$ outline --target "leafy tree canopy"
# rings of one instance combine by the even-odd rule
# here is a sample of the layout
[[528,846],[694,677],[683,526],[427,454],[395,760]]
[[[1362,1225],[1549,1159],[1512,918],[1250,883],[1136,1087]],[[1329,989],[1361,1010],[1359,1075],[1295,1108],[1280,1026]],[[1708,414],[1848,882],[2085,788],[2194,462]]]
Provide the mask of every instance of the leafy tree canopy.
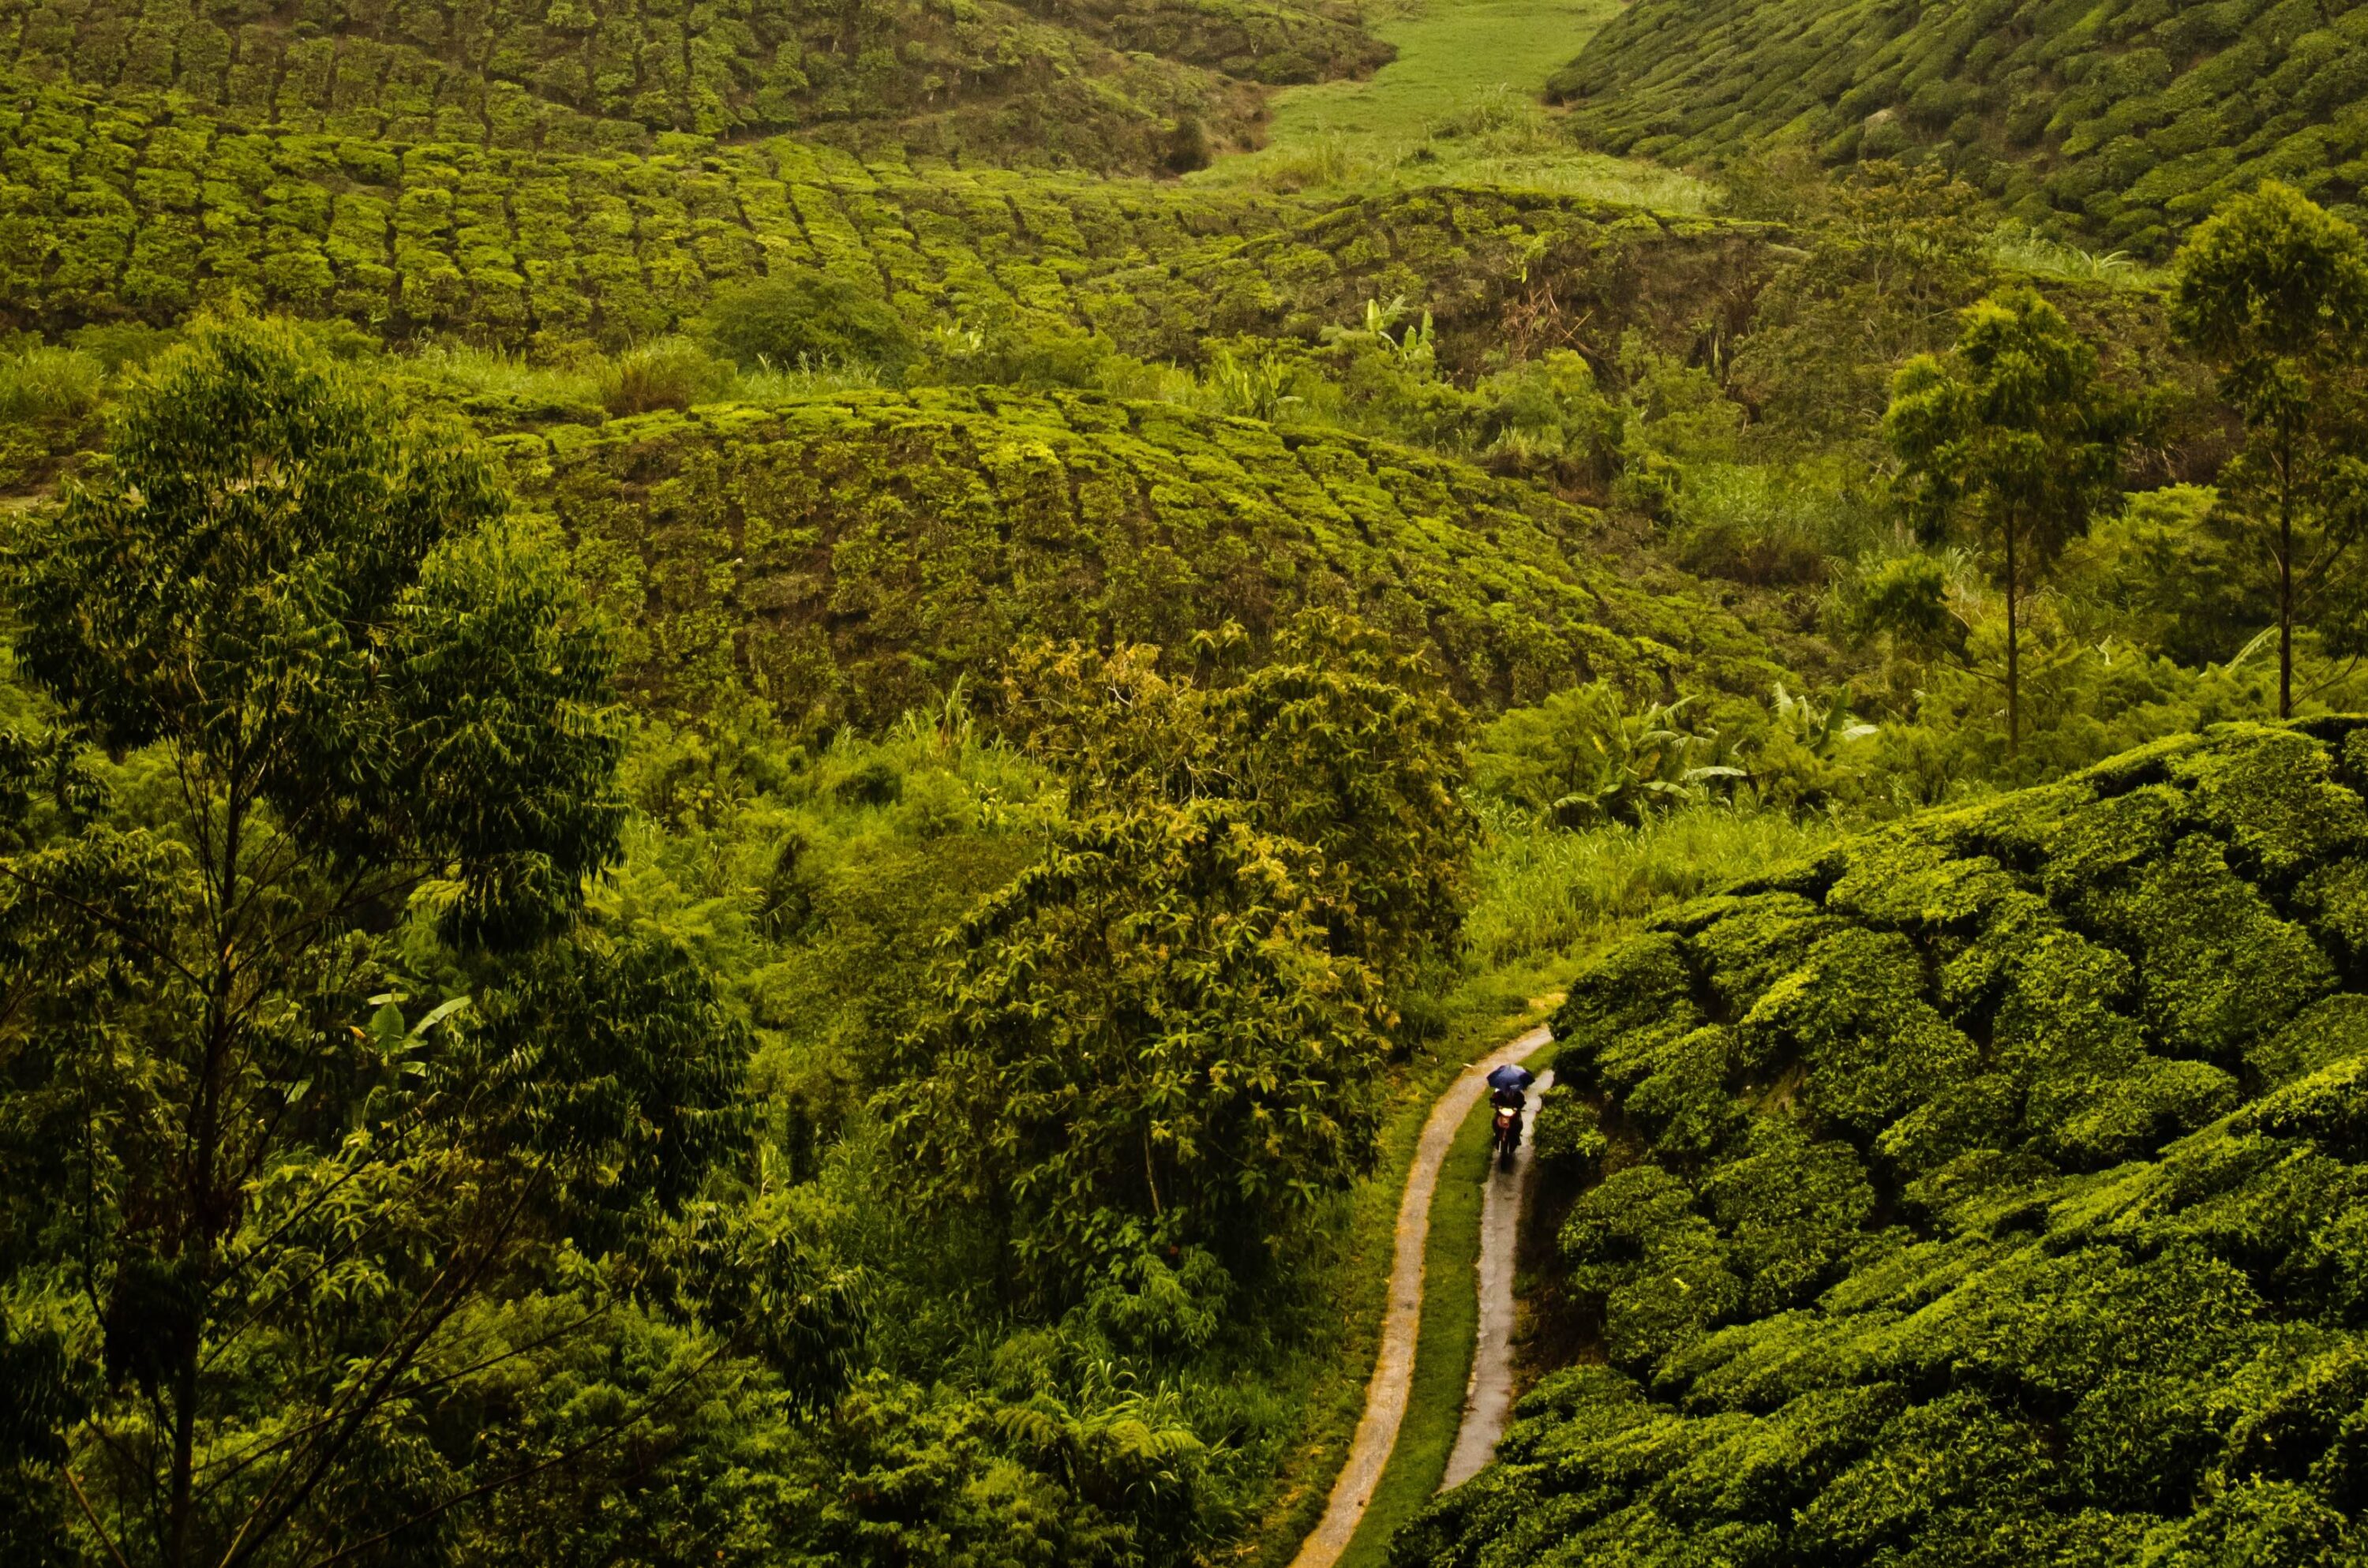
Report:
[[[800,1256],[737,1277],[780,1309],[756,1314],[702,1281],[690,1202],[743,1142],[744,1035],[686,953],[666,941],[613,938],[581,923],[584,885],[614,858],[622,814],[609,647],[554,557],[512,523],[484,466],[275,325],[233,319],[199,324],[126,399],[108,460],[27,528],[13,554],[25,669],[55,702],[60,732],[0,743],[6,850],[0,858],[0,1146],[13,1177],[0,1219],[8,1290],[6,1430],[64,1481],[22,1516],[51,1551],[66,1493],[110,1556],[167,1565],[298,1562],[358,1554],[438,1562],[457,1508],[602,1449],[688,1390],[734,1337],[690,1349],[555,1452],[504,1435],[523,1411],[484,1386],[576,1335],[644,1311],[712,1312],[756,1353],[780,1346],[791,1381],[826,1382],[847,1301],[799,1283]],[[77,750],[84,733],[124,760],[107,766]]]

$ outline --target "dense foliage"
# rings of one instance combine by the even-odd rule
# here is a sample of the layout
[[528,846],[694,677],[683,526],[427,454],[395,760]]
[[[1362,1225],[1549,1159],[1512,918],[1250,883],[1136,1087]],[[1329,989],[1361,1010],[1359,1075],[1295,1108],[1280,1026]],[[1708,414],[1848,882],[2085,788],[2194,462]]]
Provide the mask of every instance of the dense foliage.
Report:
[[1556,1157],[1593,1174],[1558,1237],[1569,1299],[1601,1359],[1552,1375],[1531,1394],[1493,1471],[1446,1498],[1395,1549],[1400,1564],[1598,1561],[1765,1563],[2336,1562],[2358,1552],[2362,1256],[2358,1244],[2362,982],[2358,894],[2368,842],[2368,731],[2333,721],[2299,730],[2238,725],[2146,748],[2062,782],[1870,835],[1662,916],[1580,980],[1561,1013]]
[[[2368,784],[2361,609],[2368,572],[2368,248],[2353,227],[2356,17],[2344,6],[1620,6],[1609,0],[1356,7],[1326,0],[754,0],[741,6],[0,0],[0,1544],[12,1565],[723,1563],[733,1568],[1274,1568],[1321,1508],[1367,1384],[1403,1171],[1437,1085],[1602,950],[1559,1017],[1565,1085],[1545,1102],[1525,1414],[1498,1468],[1440,1503],[1398,1549],[1415,1562],[2340,1563],[2362,1554],[2356,1069]],[[1547,107],[1541,36],[1609,23]],[[1720,169],[1725,185],[1584,150],[1572,133]],[[2161,272],[2031,231],[2172,258]]]
[[2179,6],[2124,0],[2087,6],[2010,0],[1964,6],[1901,7],[1871,0],[1774,0],[1749,6],[1702,6],[1688,0],[1637,0],[1554,77],[1554,95],[1574,105],[1580,133],[1612,148],[1683,163],[1744,156],[1782,142],[1804,146],[1830,162],[1917,154],[1938,158],[2029,224],[2096,237],[2145,256],[2166,257],[2187,228],[2266,177],[2286,180],[2331,207],[2355,209],[2367,169],[2361,108],[2368,100],[2368,8],[2273,0]]
[[[487,470],[316,362],[289,330],[237,324],[202,330],[124,407],[108,463],[19,545],[24,669],[78,733],[142,762],[109,778],[79,760],[71,735],[9,731],[6,1072],[7,1341],[30,1358],[8,1393],[24,1458],[83,1467],[77,1497],[118,1548],[160,1562],[287,1561],[368,1540],[432,1550],[450,1503],[518,1464],[511,1422],[482,1404],[481,1379],[616,1308],[734,1141],[746,1042],[682,949],[575,929],[585,878],[614,855],[623,814],[607,651],[555,558],[510,528]],[[483,1439],[464,1449],[432,1441],[457,1398]],[[591,1441],[611,1442],[640,1412],[618,1411]]]

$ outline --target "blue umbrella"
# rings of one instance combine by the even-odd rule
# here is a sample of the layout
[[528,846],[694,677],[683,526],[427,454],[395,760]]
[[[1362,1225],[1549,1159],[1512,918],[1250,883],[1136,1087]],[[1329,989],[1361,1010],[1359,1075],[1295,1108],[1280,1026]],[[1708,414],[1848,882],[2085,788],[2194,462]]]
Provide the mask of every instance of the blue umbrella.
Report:
[[1493,1069],[1486,1080],[1490,1087],[1497,1089],[1509,1088],[1526,1092],[1534,1081],[1534,1074],[1517,1063],[1507,1063]]

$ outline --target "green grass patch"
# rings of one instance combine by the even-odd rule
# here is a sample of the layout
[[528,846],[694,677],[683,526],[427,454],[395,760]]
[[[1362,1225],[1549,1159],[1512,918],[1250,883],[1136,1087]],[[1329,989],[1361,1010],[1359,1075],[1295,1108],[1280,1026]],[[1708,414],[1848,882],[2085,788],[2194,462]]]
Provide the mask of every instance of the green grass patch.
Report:
[[1396,59],[1365,80],[1337,80],[1288,89],[1277,96],[1266,146],[1257,153],[1223,159],[1194,180],[1291,190],[1494,182],[1686,212],[1705,210],[1713,191],[1701,181],[1646,163],[1583,151],[1539,100],[1546,77],[1621,9],[1619,0],[1430,0],[1374,21],[1371,30],[1398,50]]
[[1446,1159],[1430,1210],[1422,1314],[1406,1411],[1390,1458],[1357,1532],[1340,1558],[1340,1568],[1381,1568],[1391,1536],[1436,1493],[1459,1432],[1474,1346],[1477,1321],[1476,1269],[1491,1149],[1491,1108],[1484,1096],[1462,1123]]

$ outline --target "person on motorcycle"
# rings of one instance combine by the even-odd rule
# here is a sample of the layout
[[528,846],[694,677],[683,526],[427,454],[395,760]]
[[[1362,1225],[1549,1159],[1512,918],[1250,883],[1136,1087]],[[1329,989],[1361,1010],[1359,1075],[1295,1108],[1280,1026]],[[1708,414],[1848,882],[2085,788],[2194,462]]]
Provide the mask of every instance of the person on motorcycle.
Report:
[[1492,1104],[1495,1108],[1496,1151],[1500,1163],[1509,1165],[1520,1140],[1527,1092],[1535,1080],[1534,1074],[1517,1063],[1506,1063],[1491,1071],[1486,1079]]

